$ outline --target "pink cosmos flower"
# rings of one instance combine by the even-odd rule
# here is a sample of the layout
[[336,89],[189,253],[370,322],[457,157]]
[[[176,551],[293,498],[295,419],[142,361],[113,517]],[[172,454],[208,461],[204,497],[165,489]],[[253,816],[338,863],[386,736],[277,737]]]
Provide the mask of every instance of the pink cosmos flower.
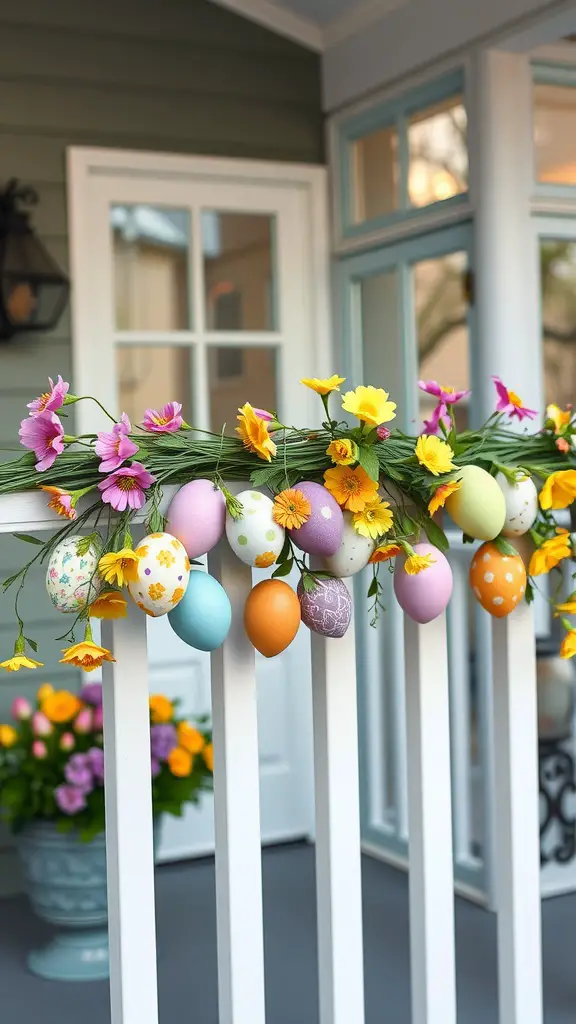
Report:
[[511,418],[515,417],[521,421],[526,418],[533,419],[538,415],[537,411],[525,408],[522,401],[517,394],[506,387],[499,377],[492,376],[498,395],[497,411],[505,413]]
[[48,753],[46,745],[43,740],[34,740],[31,749],[33,757],[39,760],[45,759]]
[[61,421],[53,412],[43,411],[22,421],[19,432],[20,441],[23,446],[34,451],[37,459],[35,469],[40,472],[50,468],[54,463],[58,454],[64,450],[64,431]]
[[443,405],[455,404],[465,397],[470,396],[471,390],[462,390],[458,391],[453,388],[440,386],[437,382],[432,380],[428,381],[419,380],[418,384],[419,388],[424,392],[437,398]]
[[102,501],[109,504],[117,511],[124,511],[128,506],[132,509],[139,509],[145,504],[145,490],[155,482],[156,478],[146,470],[140,462],[134,462],[129,466],[124,467],[111,474],[104,480],[99,483],[98,487],[102,493]]
[[447,405],[443,402],[439,402],[436,406],[429,420],[424,420],[423,425],[422,432],[426,434],[433,434],[435,435],[440,433],[440,424],[443,423],[447,430],[450,428],[450,418],[447,411]]
[[69,383],[63,381],[61,375],[58,375],[58,379],[56,385],[49,377],[50,390],[43,394],[27,405],[30,410],[30,416],[35,416],[45,411],[52,412],[58,411],[63,405],[70,386]]
[[45,714],[40,711],[36,711],[32,718],[32,731],[35,736],[45,737],[50,735],[53,731],[53,726]]
[[181,414],[182,404],[177,402],[170,402],[163,406],[160,411],[149,409],[146,410],[142,426],[149,431],[162,433],[169,432],[176,432],[181,429],[183,422]]
[[62,734],[60,741],[60,749],[66,752],[69,752],[73,750],[76,744],[75,736],[70,732],[66,732]]
[[387,440],[390,436],[391,432],[385,425],[379,425],[376,430],[377,436],[381,441]]
[[29,701],[25,698],[20,696],[15,698],[12,703],[11,712],[12,717],[17,721],[25,721],[31,718],[32,714],[32,707]]
[[81,709],[75,719],[73,727],[76,733],[82,735],[87,734],[93,729],[93,714],[90,708],[84,707],[86,708]]
[[132,430],[130,421],[126,413],[122,413],[120,422],[116,423],[110,432],[99,432],[94,452],[102,458],[98,471],[107,473],[118,469],[126,459],[132,457],[140,448],[127,436]]

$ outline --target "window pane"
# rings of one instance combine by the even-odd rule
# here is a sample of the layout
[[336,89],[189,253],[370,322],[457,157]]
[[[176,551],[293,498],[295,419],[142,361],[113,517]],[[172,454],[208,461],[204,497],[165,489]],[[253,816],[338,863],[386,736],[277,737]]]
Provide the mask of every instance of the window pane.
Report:
[[220,432],[226,422],[226,434],[233,434],[237,423],[236,419],[238,408],[249,402],[253,407],[273,411],[277,410],[277,390],[276,349],[264,347],[210,347],[208,354],[208,365],[210,400],[210,429],[216,433]]
[[461,99],[453,97],[410,116],[408,124],[409,168],[408,190],[410,205],[418,207],[449,198],[466,191],[468,187],[468,158],[466,134],[467,120],[466,111]]
[[[467,267],[467,253],[457,252],[448,255],[416,263],[413,267],[413,284],[419,364],[419,379],[435,379],[440,385],[460,389],[469,389],[469,333],[467,321],[466,275]],[[420,410],[420,420],[428,419],[436,404],[436,399],[419,391]],[[467,425],[467,404],[465,400],[455,406],[458,427],[463,430]]]
[[399,208],[399,169],[397,155],[398,142],[396,129],[392,126],[387,126],[355,140],[351,145],[352,208],[351,212],[353,223],[361,223],[391,212]]
[[576,88],[536,83],[533,88],[533,121],[536,176],[538,181],[559,184],[576,184]]
[[133,424],[141,423],[146,409],[151,408],[158,409],[168,402],[176,400],[182,404],[182,414],[187,422],[193,423],[190,395],[191,369],[192,354],[189,348],[178,346],[117,346],[116,353],[120,410],[127,413]]
[[389,271],[378,273],[364,278],[359,282],[360,296],[360,308],[363,350],[363,381],[384,388],[398,405],[397,416],[403,416],[402,397],[404,393],[402,343],[400,328],[400,301],[398,272],[395,268]]
[[540,244],[541,283],[542,293],[544,384],[546,403],[554,402],[563,407],[570,403],[576,403],[576,240],[542,240]]
[[277,329],[277,316],[274,308],[275,254],[275,217],[270,215],[202,211],[202,237],[204,258],[205,316],[207,329],[217,331],[256,331]]
[[143,205],[113,205],[110,214],[113,244],[116,326],[118,330],[179,330],[189,328],[188,291],[188,255],[190,231],[189,213],[184,210]]

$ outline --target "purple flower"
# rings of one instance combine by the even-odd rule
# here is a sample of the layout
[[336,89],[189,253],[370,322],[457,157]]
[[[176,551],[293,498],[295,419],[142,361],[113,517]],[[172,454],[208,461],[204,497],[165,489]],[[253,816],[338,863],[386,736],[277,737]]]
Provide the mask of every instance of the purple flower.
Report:
[[462,390],[458,391],[453,388],[440,386],[437,382],[432,380],[428,381],[419,380],[418,384],[419,388],[426,393],[435,397],[442,403],[446,405],[455,404],[465,397],[470,395],[470,390]]
[[85,735],[92,731],[93,727],[93,712],[89,707],[85,707],[80,710],[74,721],[73,726],[75,732],[80,735]]
[[64,769],[64,774],[67,782],[76,787],[84,793],[90,792],[93,788],[93,776],[89,758],[87,754],[77,753],[70,758]]
[[50,377],[49,379],[50,390],[37,398],[26,406],[31,410],[29,416],[35,416],[45,411],[52,412],[58,411],[63,405],[70,386],[69,383],[63,381],[61,375],[58,375],[58,379],[56,385]]
[[157,759],[153,758],[151,760],[151,772],[153,779],[159,775],[161,768],[160,763]]
[[58,454],[64,450],[64,430],[60,420],[53,412],[43,411],[22,421],[19,432],[20,441],[23,446],[33,450],[37,458],[36,470],[40,472],[50,468],[54,463]]
[[94,708],[93,721],[93,730],[96,732],[101,731],[103,727],[103,710],[102,706]]
[[156,478],[146,470],[140,462],[133,462],[130,466],[126,466],[111,474],[97,485],[102,493],[102,501],[109,504],[117,511],[125,511],[128,506],[132,509],[139,509],[145,504],[145,490],[155,482]]
[[183,422],[181,414],[182,404],[177,402],[170,402],[163,406],[161,410],[147,409],[144,418],[142,425],[145,429],[154,432],[164,433],[169,432],[175,432],[181,429]]
[[102,683],[98,682],[94,682],[83,685],[78,696],[82,701],[95,707],[98,707],[102,705]]
[[171,724],[160,724],[152,726],[150,734],[151,744],[151,753],[153,758],[162,761],[166,759],[170,753],[177,745],[177,739],[175,727]]
[[91,747],[88,751],[86,756],[95,780],[98,784],[102,785],[104,782],[104,753],[102,749],[98,747]]
[[85,791],[79,789],[73,785],[63,784],[55,789],[54,794],[57,805],[62,812],[69,815],[73,815],[84,809],[86,805]]
[[126,459],[131,457],[139,450],[138,445],[127,436],[132,430],[130,421],[126,413],[122,413],[120,422],[116,423],[110,432],[99,432],[97,441],[95,445],[95,453],[103,458],[99,468],[100,472],[111,472],[119,468]]
[[447,407],[443,402],[439,402],[435,408],[430,419],[423,422],[422,432],[426,434],[440,434],[440,423],[442,422],[448,430],[450,426],[450,419],[447,412]]

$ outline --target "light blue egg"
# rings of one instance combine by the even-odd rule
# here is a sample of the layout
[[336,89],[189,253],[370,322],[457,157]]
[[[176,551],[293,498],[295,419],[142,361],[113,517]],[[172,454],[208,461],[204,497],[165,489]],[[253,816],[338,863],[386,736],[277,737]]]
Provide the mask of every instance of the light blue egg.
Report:
[[179,603],[168,615],[169,622],[177,635],[188,645],[201,651],[213,651],[222,645],[230,629],[232,613],[230,601],[224,589],[216,579],[204,571],[194,570],[190,574],[188,586],[185,595]]

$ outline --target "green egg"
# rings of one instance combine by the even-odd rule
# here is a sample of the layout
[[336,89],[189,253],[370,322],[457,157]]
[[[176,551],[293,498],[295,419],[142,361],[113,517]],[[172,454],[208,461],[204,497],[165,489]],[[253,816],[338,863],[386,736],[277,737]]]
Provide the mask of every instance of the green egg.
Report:
[[460,482],[460,488],[446,499],[446,510],[457,526],[467,535],[473,538],[485,541],[492,540],[502,532],[506,517],[506,504],[504,496],[495,479],[486,471],[474,465],[467,465],[458,471],[457,478]]

